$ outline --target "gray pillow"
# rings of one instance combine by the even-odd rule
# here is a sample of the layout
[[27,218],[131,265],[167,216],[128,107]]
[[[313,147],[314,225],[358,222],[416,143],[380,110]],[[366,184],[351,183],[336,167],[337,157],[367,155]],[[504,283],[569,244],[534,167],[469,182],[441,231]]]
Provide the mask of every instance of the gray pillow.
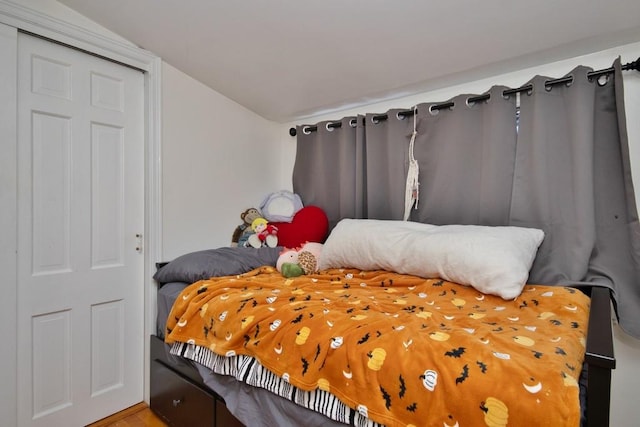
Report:
[[273,248],[267,247],[256,248],[234,247],[221,247],[223,248],[204,250],[190,253],[180,256],[162,267],[155,273],[154,279],[161,284],[172,282],[181,282],[190,283],[216,276],[224,276],[241,274],[264,265],[275,266],[282,247]]

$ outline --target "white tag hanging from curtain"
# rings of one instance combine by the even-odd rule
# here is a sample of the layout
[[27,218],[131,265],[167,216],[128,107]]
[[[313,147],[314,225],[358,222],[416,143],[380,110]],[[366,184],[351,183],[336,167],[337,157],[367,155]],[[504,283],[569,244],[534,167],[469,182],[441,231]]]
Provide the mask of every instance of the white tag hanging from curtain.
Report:
[[414,156],[414,145],[417,134],[416,125],[417,108],[414,105],[413,110],[413,132],[411,136],[409,147],[409,163],[405,191],[405,207],[403,220],[407,221],[410,215],[411,208],[415,205],[416,210],[418,206],[419,194],[419,168],[418,163]]

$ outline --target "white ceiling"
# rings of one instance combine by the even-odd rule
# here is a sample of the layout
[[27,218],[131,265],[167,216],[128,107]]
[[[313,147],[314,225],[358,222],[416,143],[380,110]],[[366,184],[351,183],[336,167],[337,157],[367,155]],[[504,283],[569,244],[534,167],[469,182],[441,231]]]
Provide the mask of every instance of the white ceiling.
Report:
[[640,40],[640,0],[439,0],[242,0],[58,0],[64,4],[132,42],[162,57],[164,61],[265,118],[284,123],[323,113],[484,77],[537,64],[566,58]]

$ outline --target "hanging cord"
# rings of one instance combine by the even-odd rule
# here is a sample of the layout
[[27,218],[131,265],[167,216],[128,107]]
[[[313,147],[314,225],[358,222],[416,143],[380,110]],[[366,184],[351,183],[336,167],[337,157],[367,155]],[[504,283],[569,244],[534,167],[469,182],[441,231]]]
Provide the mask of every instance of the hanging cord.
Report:
[[416,115],[417,106],[413,106],[413,130],[409,145],[409,163],[405,191],[405,200],[404,221],[408,220],[410,213],[412,207],[418,208],[419,194],[419,166],[417,161],[414,156],[414,147],[417,134],[417,113]]

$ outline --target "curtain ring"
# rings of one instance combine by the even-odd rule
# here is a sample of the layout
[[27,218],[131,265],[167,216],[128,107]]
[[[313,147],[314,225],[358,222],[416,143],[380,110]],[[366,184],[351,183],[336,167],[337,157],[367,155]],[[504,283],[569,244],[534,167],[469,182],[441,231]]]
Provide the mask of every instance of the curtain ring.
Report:
[[327,122],[325,126],[326,130],[330,132],[333,132],[335,128],[340,128],[342,124],[341,122]]
[[489,93],[485,93],[485,94],[473,96],[470,96],[466,98],[465,103],[467,107],[471,108],[477,104],[483,102],[486,104],[491,100],[491,94]]
[[357,118],[353,118],[349,120],[349,126],[353,128],[357,127]]
[[439,114],[439,109],[437,108],[433,108],[438,104],[431,104],[428,109],[429,113],[433,116],[435,116]]
[[566,87],[570,87],[572,84],[574,80],[574,76],[573,75],[569,75],[564,77],[556,79],[546,80],[544,84],[546,92],[547,91],[551,91],[553,87],[553,86],[558,85],[564,82]]
[[604,86],[608,83],[609,79],[609,74],[603,74],[599,76],[598,77],[596,81],[599,86]]
[[311,127],[309,126],[303,126],[302,130],[303,134],[308,135],[312,134],[311,133]]

